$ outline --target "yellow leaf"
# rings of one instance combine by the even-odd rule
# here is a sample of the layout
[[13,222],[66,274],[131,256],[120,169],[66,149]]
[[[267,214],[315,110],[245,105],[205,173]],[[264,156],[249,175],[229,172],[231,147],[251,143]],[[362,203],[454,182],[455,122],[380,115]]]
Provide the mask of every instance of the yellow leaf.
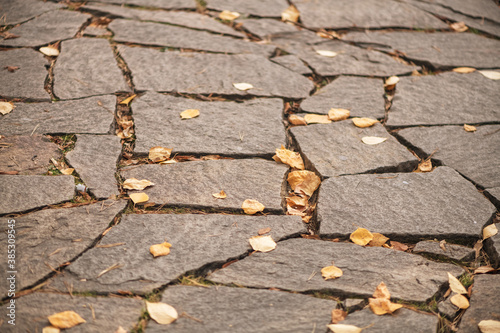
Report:
[[378,315],[391,314],[398,309],[404,306],[401,304],[392,303],[390,300],[381,298],[369,298],[369,304],[370,308],[374,314]]
[[169,158],[173,149],[168,148],[159,146],[155,146],[157,147],[152,147],[149,151],[149,159],[154,162],[159,162],[164,161]]
[[387,287],[384,282],[381,282],[377,287],[373,295],[373,298],[390,300],[390,292],[389,292]]
[[491,79],[492,80],[499,80],[500,78],[500,72],[498,71],[485,70],[481,71],[477,71],[487,78]]
[[345,319],[347,315],[347,312],[340,309],[333,309],[331,313],[331,322],[334,324],[336,324],[341,321]]
[[372,233],[366,229],[364,228],[358,228],[357,230],[353,232],[350,236],[351,241],[356,244],[359,245],[364,246],[368,244],[374,237]]
[[379,121],[374,119],[368,118],[353,118],[352,120],[354,125],[361,128],[371,127],[372,126]]
[[161,256],[165,256],[169,254],[170,252],[170,247],[173,246],[169,243],[165,241],[164,243],[152,245],[149,250],[150,250],[150,253],[155,257]]
[[227,195],[222,189],[219,193],[214,193],[211,195],[217,199],[224,199],[228,196]]
[[350,111],[346,109],[332,108],[331,108],[328,113],[328,118],[331,120],[335,121],[339,121],[347,119],[350,115]]
[[67,175],[71,175],[73,173],[74,169],[75,168],[65,168],[60,170],[62,174]]
[[372,233],[373,237],[373,238],[367,245],[367,246],[374,247],[380,247],[384,245],[389,239],[389,238],[379,233]]
[[267,235],[263,236],[254,236],[249,239],[249,242],[252,248],[256,251],[265,252],[269,252],[275,249],[277,244],[274,241],[271,236]]
[[56,327],[52,326],[47,326],[42,329],[42,333],[60,333],[60,329]]
[[294,114],[293,114],[288,117],[289,122],[293,125],[307,125],[307,123],[303,117],[298,116]]
[[389,90],[392,90],[395,86],[400,80],[399,77],[395,76],[390,76],[384,83],[384,87]]
[[197,109],[187,109],[180,113],[181,120],[182,119],[191,119],[199,116],[200,115],[200,111]]
[[281,163],[289,165],[290,167],[302,170],[304,169],[304,163],[302,158],[298,152],[294,152],[287,149],[283,146],[281,146],[281,148],[276,149],[276,155],[272,158],[277,162],[281,162]]
[[151,186],[155,184],[153,183],[148,180],[142,179],[144,180],[139,180],[135,178],[129,178],[131,179],[126,179],[123,184],[123,188],[125,189],[136,190],[142,190],[147,187]]
[[321,180],[314,172],[306,170],[296,170],[298,171],[293,171],[289,173],[287,180],[291,187],[294,192],[299,194],[302,192],[306,195],[310,197],[315,191],[319,187]]
[[139,193],[132,193],[129,195],[130,199],[134,202],[134,204],[146,202],[149,200],[149,196],[145,193],[141,193],[143,192]]
[[38,50],[45,55],[50,56],[58,56],[60,53],[58,49],[50,45],[46,47],[42,47]]
[[233,86],[237,89],[241,91],[246,91],[250,89],[254,88],[252,84],[246,83],[233,83]]
[[121,101],[119,104],[126,105],[128,106],[131,101],[138,95],[135,94]]
[[331,265],[333,266],[328,266],[321,269],[321,272],[322,276],[325,280],[334,279],[341,277],[343,275],[343,271],[339,268],[335,266]]
[[467,291],[460,281],[458,279],[448,272],[449,282],[450,287],[452,291],[458,294],[467,294]]
[[86,322],[80,315],[73,311],[66,311],[58,313],[52,315],[48,317],[48,319],[52,326],[53,326],[60,329],[64,329],[73,327],[82,323]]
[[370,145],[376,145],[381,143],[387,140],[387,138],[377,137],[370,136],[366,136],[361,139],[363,143]]
[[432,171],[432,167],[433,168],[431,159],[427,159],[420,162],[418,166],[418,170],[421,172],[428,172]]
[[10,113],[15,107],[13,103],[9,102],[0,102],[0,113],[3,115]]
[[300,13],[294,5],[290,5],[286,10],[282,12],[281,17],[282,21],[285,21],[298,22],[298,19],[300,15]]
[[325,50],[316,50],[316,53],[322,56],[326,57],[330,57],[332,58],[338,55],[338,53],[333,51]]
[[305,120],[307,124],[315,123],[322,124],[327,124],[332,122],[328,117],[328,115],[310,114],[308,114],[304,116],[304,120]]
[[479,322],[478,326],[481,332],[482,333],[496,333],[500,332],[500,321],[492,320],[483,320]]
[[464,130],[467,132],[474,132],[478,129],[475,126],[464,124]]
[[475,68],[467,67],[458,67],[451,70],[454,72],[464,74],[472,73],[473,72],[477,70]]
[[219,14],[219,18],[222,20],[232,21],[237,18],[240,17],[240,13],[236,12],[228,11],[229,10],[224,10]]
[[246,214],[250,214],[250,215],[254,214],[258,212],[262,212],[265,208],[265,206],[256,200],[248,199],[247,199],[243,202],[242,207],[242,208]]
[[333,332],[336,333],[361,333],[363,329],[355,326],[354,325],[338,324],[330,324],[326,326]]
[[456,294],[450,298],[450,302],[454,305],[458,307],[460,309],[466,309],[469,307],[469,303],[468,299],[464,296],[460,294]]
[[159,324],[169,324],[173,322],[178,318],[178,314],[176,310],[171,306],[167,304],[163,303],[153,303],[146,301],[146,305],[149,316]]
[[450,23],[450,28],[457,32],[463,32],[468,30],[468,28],[465,24],[464,22],[456,22],[451,24]]
[[497,234],[498,232],[498,230],[495,224],[491,224],[489,225],[483,229],[483,240],[484,240],[493,236]]

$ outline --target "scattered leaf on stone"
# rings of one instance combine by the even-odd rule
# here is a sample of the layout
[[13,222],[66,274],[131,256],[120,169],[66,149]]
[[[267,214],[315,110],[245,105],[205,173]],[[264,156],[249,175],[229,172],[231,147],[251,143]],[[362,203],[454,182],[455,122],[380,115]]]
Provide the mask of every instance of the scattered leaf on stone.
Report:
[[145,193],[141,192],[142,193],[131,193],[129,196],[130,198],[134,203],[135,204],[146,202],[149,200],[149,196]]
[[151,254],[155,257],[164,256],[168,255],[170,252],[171,244],[165,241],[164,243],[152,245],[149,250]]
[[366,136],[361,139],[363,143],[370,145],[376,145],[381,143],[387,140],[387,138],[377,137],[370,136]]
[[374,247],[380,247],[384,245],[389,239],[389,238],[379,233],[372,233],[373,237],[373,238],[367,245],[367,246]]
[[258,234],[261,235],[263,235],[270,232],[271,230],[271,228],[269,227],[265,227],[267,228],[263,228],[259,230],[258,229]]
[[336,333],[361,333],[363,329],[355,326],[354,325],[336,324],[330,324],[326,326],[333,332]]
[[333,324],[337,324],[338,322],[342,321],[346,318],[347,314],[347,312],[340,309],[333,309],[331,313],[331,321]]
[[253,250],[263,252],[269,252],[275,249],[276,248],[276,244],[272,237],[268,235],[264,236],[254,236],[249,239],[249,242]]
[[199,116],[200,114],[199,110],[197,109],[187,109],[180,113],[181,120],[182,119],[191,119]]
[[491,224],[489,225],[483,229],[483,240],[485,240],[497,234],[498,232],[498,230],[495,224]]
[[304,169],[304,163],[302,158],[298,152],[294,152],[287,149],[283,146],[280,147],[282,148],[276,148],[276,153],[273,157],[273,159],[277,162],[281,162],[281,163],[289,165],[290,167],[302,170]]
[[48,317],[48,319],[52,326],[53,326],[60,329],[64,329],[71,328],[82,323],[86,322],[79,314],[73,311],[66,311],[58,313],[52,315]]
[[149,186],[151,186],[155,184],[151,182],[150,181],[145,179],[141,180],[139,180],[135,178],[129,178],[124,181],[123,186],[124,189],[137,190],[142,190]]
[[423,172],[428,172],[432,171],[432,167],[433,168],[431,159],[427,159],[421,161],[418,166],[418,171]]
[[42,333],[60,333],[60,329],[56,327],[52,326],[47,326],[42,329]]
[[305,120],[307,124],[317,123],[318,124],[327,124],[333,122],[329,119],[328,115],[310,114],[308,114],[304,116],[304,120]]
[[477,71],[487,78],[491,79],[492,80],[499,80],[500,78],[500,71],[495,71],[484,70],[480,71]]
[[467,291],[460,281],[454,276],[452,274],[448,272],[449,284],[452,291],[458,294],[467,294]]
[[150,317],[158,323],[163,325],[172,323],[178,318],[178,314],[174,307],[167,304],[158,302],[159,303],[154,303],[146,301],[146,305],[147,311]]
[[464,296],[460,294],[455,294],[450,298],[450,302],[454,305],[456,306],[460,309],[466,309],[469,307],[469,303],[468,299]]
[[467,132],[474,132],[478,129],[475,126],[464,124],[464,130]]
[[481,266],[474,270],[474,274],[483,274],[491,272],[496,270],[496,269],[490,266]]
[[346,109],[332,108],[331,108],[328,113],[328,118],[333,121],[339,121],[347,119],[350,115],[350,111]]
[[65,168],[60,170],[62,174],[67,175],[71,175],[73,173],[74,169],[75,168]]
[[254,88],[252,84],[246,83],[233,83],[233,86],[237,89],[241,91],[246,91],[251,89]]
[[500,321],[492,320],[483,320],[478,323],[479,330],[480,328],[481,333],[496,333],[500,332]]
[[297,170],[289,173],[287,180],[291,187],[294,192],[299,194],[302,192],[306,195],[310,197],[319,186],[321,182],[321,180],[314,172],[306,170]]
[[46,47],[42,47],[38,50],[42,53],[47,56],[58,56],[60,53],[58,49],[50,45]]
[[397,83],[400,81],[399,77],[395,76],[390,76],[384,83],[384,88],[386,88],[388,90],[393,90]]
[[0,102],[0,113],[3,115],[10,113],[15,107],[13,103],[9,102]]
[[133,99],[138,95],[134,94],[133,95],[121,101],[119,104],[126,105],[128,106]]
[[390,302],[390,293],[384,282],[381,282],[377,287],[373,295],[373,298],[369,298],[369,304],[371,311],[377,315],[383,315],[388,313],[390,314],[403,306],[401,304],[397,304]]
[[229,10],[224,10],[219,14],[219,18],[222,20],[232,21],[237,18],[240,17],[240,13],[236,12],[228,11]]
[[281,17],[282,21],[285,21],[298,22],[298,19],[300,15],[300,13],[294,5],[290,5],[286,10],[282,12]]
[[473,72],[477,70],[475,68],[467,67],[458,67],[451,70],[454,72],[464,74],[472,73]]
[[325,280],[334,279],[341,277],[343,275],[343,271],[339,268],[333,265],[332,266],[328,266],[321,269],[321,272],[322,276]]
[[293,125],[307,125],[307,123],[303,117],[293,114],[288,117],[288,121]]
[[338,55],[338,53],[333,51],[325,50],[316,50],[316,53],[320,55],[321,56],[328,57],[332,58]]
[[170,156],[172,151],[172,149],[164,147],[158,146],[154,147],[153,147],[149,150],[149,154],[148,158],[155,163],[167,160]]
[[258,212],[262,212],[265,208],[265,206],[256,200],[250,199],[246,199],[242,204],[242,208],[245,213],[250,215],[254,214]]
[[368,244],[374,237],[372,233],[366,229],[364,228],[357,228],[352,234],[351,232],[350,238],[352,242],[358,245],[364,246]]
[[395,241],[390,241],[391,248],[398,251],[404,251],[408,250],[408,246],[402,243]]
[[463,32],[468,30],[468,28],[465,24],[464,22],[456,22],[451,24],[450,23],[450,28],[457,32]]
[[222,189],[219,193],[214,193],[211,195],[217,199],[224,199],[228,196],[227,195]]
[[378,122],[378,120],[369,118],[353,118],[352,120],[354,125],[361,128],[371,127],[372,126],[376,123]]

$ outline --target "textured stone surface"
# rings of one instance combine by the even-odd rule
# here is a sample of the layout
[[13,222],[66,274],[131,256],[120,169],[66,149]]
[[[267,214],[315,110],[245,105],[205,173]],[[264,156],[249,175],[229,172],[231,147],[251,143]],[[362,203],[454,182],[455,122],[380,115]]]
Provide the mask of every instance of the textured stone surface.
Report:
[[500,145],[500,125],[486,125],[484,126],[478,126],[476,132],[466,132],[462,126],[422,127],[410,128],[399,131],[398,134],[413,145],[424,151],[427,155],[438,149],[431,158],[442,161],[445,165],[453,168],[471,180],[487,188],[500,186],[500,156],[497,149]]
[[241,13],[264,17],[281,17],[281,13],[289,7],[289,6],[286,0],[277,0],[270,2],[266,0],[255,0],[251,1],[241,0],[207,0],[207,8],[221,11],[224,10],[235,11]]
[[18,0],[14,1],[8,0],[0,0],[0,25],[11,25],[23,22],[34,17],[43,13],[51,10],[55,10],[63,6],[62,4],[58,4],[50,2],[46,2],[35,0]]
[[110,3],[115,4],[117,3],[131,5],[149,7],[154,7],[166,9],[196,9],[196,0],[171,0],[167,1],[163,0],[122,0],[118,2],[115,0],[91,0],[90,3],[96,2],[105,3]]
[[459,245],[446,243],[444,246],[446,250],[444,250],[440,247],[440,243],[436,241],[422,241],[417,243],[413,250],[413,253],[426,253],[441,256],[445,256],[452,259],[459,260],[469,260],[474,258],[475,251],[471,248]]
[[103,39],[95,39],[81,38],[73,40],[62,42],[61,47],[61,53],[54,68],[54,94],[61,99],[66,99],[83,97],[93,95],[113,93],[117,91],[126,91],[128,88],[115,60],[111,47],[107,41]]
[[[50,326],[47,317],[53,314],[65,311],[73,311],[79,314],[86,322],[72,328],[68,331],[79,333],[115,332],[120,326],[129,331],[138,321],[145,306],[143,300],[130,298],[86,297],[44,293],[35,293],[20,298],[16,300],[17,311],[16,326],[9,325],[6,319],[0,326],[1,332],[42,332],[43,327]],[[5,307],[2,307],[2,312],[6,311]]]
[[[323,177],[329,177],[347,174],[353,174],[386,168],[398,170],[408,168],[407,162],[415,162],[415,158],[405,147],[401,145],[378,123],[368,128],[361,128],[355,127],[351,120],[346,120],[329,124],[321,124],[293,127],[290,131],[297,141],[301,151]],[[385,142],[375,145],[367,145],[360,140],[366,136],[371,136],[387,138]]]
[[269,56],[273,53],[275,47],[271,45],[264,45],[238,39],[218,35],[204,31],[197,31],[180,27],[149,22],[141,22],[117,19],[109,24],[108,28],[114,32],[114,40],[120,42],[126,42],[150,45],[156,45],[177,48],[200,50],[215,52],[236,54],[239,53],[251,53]]
[[0,214],[19,212],[47,205],[53,204],[72,199],[74,195],[75,187],[73,177],[65,175],[59,176],[44,176],[0,175],[0,187],[2,190],[2,200],[0,200]]
[[305,99],[301,104],[301,108],[305,111],[322,114],[327,114],[331,108],[342,108],[350,110],[350,117],[360,117],[383,118],[385,114],[384,88],[382,80],[353,77],[339,77],[331,83],[317,91],[314,95]]
[[17,172],[23,175],[30,175],[43,174],[47,172],[51,163],[51,158],[58,159],[61,155],[58,146],[46,138],[39,135],[31,136],[10,136],[0,139],[0,171]]
[[500,121],[500,100],[495,97],[500,88],[500,81],[491,80],[478,73],[472,73],[467,75],[456,73],[444,73],[440,75],[417,77],[403,77],[397,85],[397,89],[389,115],[387,125],[392,126],[427,125],[464,124]]
[[[285,132],[282,120],[283,101],[278,99],[264,99],[248,101],[243,103],[227,102],[204,102],[152,93],[148,93],[133,102],[133,109],[136,135],[135,152],[148,153],[150,148],[157,146],[172,147],[176,152],[202,154],[220,154],[257,155],[274,154],[275,149],[285,144]],[[181,119],[179,114],[186,109],[200,109],[200,116],[192,119]]]
[[[0,94],[4,97],[13,97],[39,99],[50,99],[49,94],[45,91],[44,86],[45,79],[47,75],[47,71],[44,66],[49,64],[44,58],[42,54],[30,49],[14,49],[6,51],[0,51],[0,71],[2,78],[2,82],[8,82],[8,84],[0,84]],[[6,66],[18,67],[20,68],[11,73],[5,69]]]
[[112,195],[119,195],[116,177],[115,179],[116,167],[122,148],[120,140],[117,136],[77,135],[77,139],[74,150],[70,151],[66,156],[68,161],[88,187],[92,194],[99,198],[106,198]]
[[470,306],[466,311],[460,323],[458,332],[462,333],[479,332],[477,324],[483,320],[500,320],[500,304],[498,301],[498,296],[500,293],[500,275],[491,275],[479,274],[474,276],[474,283],[472,291],[472,295],[470,301]]
[[313,73],[311,69],[304,64],[300,58],[295,55],[289,54],[291,55],[288,55],[277,57],[272,58],[271,61],[300,74],[311,74]]
[[72,38],[77,33],[79,29],[91,16],[79,12],[73,11],[58,10],[45,13],[36,18],[10,30],[10,33],[20,36],[19,38],[8,39],[0,41],[0,45],[11,46],[40,46],[54,41]]
[[[269,210],[282,211],[281,201],[282,187],[287,166],[262,159],[246,159],[238,160],[195,161],[164,165],[145,165],[131,168],[121,173],[124,178],[148,179],[156,185],[143,190],[149,197],[150,201],[157,204],[184,205],[238,209],[246,199],[253,199],[259,201]],[[217,200],[211,194],[218,193],[222,190],[226,191],[227,199]]]
[[[463,272],[461,268],[451,264],[431,262],[419,256],[384,248],[366,248],[350,243],[337,243],[326,241],[299,239],[291,239],[279,243],[274,251],[267,253],[255,253],[246,258],[208,275],[207,279],[215,282],[226,283],[234,283],[248,287],[269,288],[274,287],[282,289],[298,291],[329,290],[339,294],[363,296],[371,296],[380,282],[385,282],[393,298],[415,301],[425,301],[434,295],[442,285],[448,281],[447,272],[457,276]],[[320,272],[323,267],[331,265],[332,260],[343,272],[343,277],[333,280],[324,280]]]
[[288,33],[297,31],[297,28],[292,24],[288,24],[283,22],[279,20],[267,19],[243,19],[241,20],[237,20],[236,23],[241,24],[243,28],[252,33],[262,38],[264,38],[278,34]]
[[351,223],[356,220],[356,226],[362,227],[374,232],[379,232],[389,237],[393,236],[414,238],[439,236],[439,238],[476,237],[480,235],[482,226],[489,220],[496,208],[476,190],[474,186],[450,168],[440,167],[429,173],[416,173],[377,175],[357,175],[329,179],[323,182],[318,204],[318,216],[321,234],[335,234],[348,235],[357,228]]
[[[51,267],[55,269],[77,257],[93,243],[109,225],[117,213],[125,208],[126,202],[105,201],[89,205],[70,208],[48,209],[35,212],[15,218],[16,242],[17,277],[16,282],[18,291],[34,284],[52,272]],[[2,232],[1,246],[7,249],[7,234]],[[7,290],[7,280],[1,279],[2,295],[5,295]],[[1,259],[1,264],[7,266],[7,256]],[[7,229],[6,221],[3,228]]]
[[[299,98],[306,97],[313,88],[313,83],[304,77],[269,61],[262,56],[254,55],[231,55],[167,52],[163,53],[156,50],[133,48],[120,45],[119,49],[133,74],[136,88],[141,90],[174,91],[186,93],[196,93],[207,94],[212,93],[238,95],[278,96]],[[251,83],[255,87],[245,92],[236,89],[232,83]]]
[[[288,332],[292,330],[298,332],[308,332],[316,328],[324,327],[331,321],[331,310],[336,307],[336,301],[321,299],[310,296],[267,290],[254,290],[242,288],[214,287],[207,288],[184,286],[173,286],[166,289],[162,296],[162,300],[177,309],[185,312],[203,322],[194,321],[188,318],[180,318],[168,328],[169,332],[248,332]],[[164,332],[164,327],[150,321],[147,331],[152,333],[159,332]]]
[[33,103],[14,103],[16,107],[12,112],[2,117],[0,124],[0,132],[4,135],[31,135],[36,126],[35,133],[45,134],[50,133],[81,133],[104,134],[110,131],[110,128],[113,122],[113,116],[116,100],[116,96],[100,96],[88,98],[68,101]]
[[[107,291],[128,290],[139,293],[146,293],[175,280],[184,273],[199,269],[208,264],[221,264],[230,259],[239,257],[251,249],[248,241],[250,237],[257,235],[260,229],[270,227],[270,234],[276,242],[283,237],[305,231],[300,218],[289,216],[262,216],[258,217],[229,215],[162,214],[158,215],[146,214],[140,215],[125,215],[120,223],[108,232],[98,246],[88,251],[69,266],[60,280],[69,281],[74,284],[75,291]],[[170,255],[154,258],[149,251],[150,246],[166,241],[172,244]],[[115,264],[121,264],[120,268],[112,270],[97,278],[101,271]],[[64,285],[59,282],[58,287],[64,289]],[[119,244],[111,247],[104,247],[110,244]],[[79,280],[85,278],[85,283]]]

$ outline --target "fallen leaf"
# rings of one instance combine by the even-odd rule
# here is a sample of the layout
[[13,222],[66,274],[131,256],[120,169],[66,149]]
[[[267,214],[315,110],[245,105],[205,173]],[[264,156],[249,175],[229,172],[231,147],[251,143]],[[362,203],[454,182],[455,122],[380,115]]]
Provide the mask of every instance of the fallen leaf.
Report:
[[306,170],[297,170],[289,173],[287,179],[293,191],[300,194],[302,191],[306,195],[310,197],[316,190],[320,186],[321,180],[314,172]]
[[296,114],[291,114],[290,116],[289,114],[288,121],[293,125],[307,125],[307,123],[303,117],[295,115]]
[[350,238],[352,242],[358,245],[364,246],[368,244],[374,237],[372,233],[366,229],[364,228],[357,228],[352,234],[351,232]]
[[483,240],[485,240],[497,234],[498,232],[498,230],[495,224],[491,224],[489,225],[483,229]]
[[464,74],[472,73],[473,72],[477,70],[475,68],[467,67],[458,67],[451,70],[454,72]]
[[325,280],[334,279],[341,277],[343,275],[343,271],[339,268],[335,266],[331,265],[333,266],[328,266],[321,269],[321,272],[322,276]]
[[173,149],[168,148],[159,146],[155,146],[157,147],[153,147],[149,150],[149,154],[148,158],[155,163],[167,160],[170,156]]
[[373,233],[372,232],[373,238],[367,245],[367,246],[372,247],[380,247],[384,245],[389,239],[389,238],[379,233]]
[[271,230],[271,228],[269,227],[265,227],[267,228],[263,228],[258,231],[259,236],[260,235],[263,235],[270,232]]
[[320,56],[329,57],[331,58],[337,56],[338,54],[337,52],[326,50],[316,50],[316,53],[320,55]]
[[135,178],[129,178],[124,181],[123,186],[124,189],[137,190],[142,190],[149,186],[151,186],[155,184],[151,182],[150,181],[145,179],[141,180],[139,180]]
[[248,199],[246,199],[242,204],[242,208],[246,214],[250,214],[250,215],[254,214],[258,212],[262,212],[265,208],[265,206],[256,200]]
[[298,196],[293,196],[289,197],[286,197],[286,201],[288,205],[293,206],[307,206],[308,202],[308,199],[304,197]]
[[467,291],[460,281],[454,276],[448,272],[449,284],[452,291],[458,294],[467,294]]
[[149,200],[149,196],[145,193],[141,193],[143,192],[139,193],[132,193],[129,195],[130,199],[134,202],[134,204],[146,202]]
[[232,21],[237,18],[240,17],[240,13],[236,12],[233,12],[228,10],[224,10],[219,14],[219,18],[222,20]]
[[485,70],[481,71],[477,71],[487,78],[488,78],[492,80],[499,80],[500,78],[500,72],[498,71],[492,71]]
[[65,168],[60,170],[62,174],[67,175],[71,175],[73,173],[74,169],[75,168]]
[[300,13],[294,5],[292,3],[286,10],[282,12],[281,16],[281,20],[284,21],[298,22],[298,19],[300,15]]
[[277,244],[275,242],[272,238],[271,236],[267,235],[265,236],[254,236],[249,239],[249,242],[253,250],[263,252],[269,252],[275,249]]
[[48,317],[48,319],[51,325],[57,328],[62,329],[71,328],[82,323],[86,322],[79,314],[73,311],[65,311],[63,312],[57,313],[52,315]]
[[474,132],[478,129],[475,126],[464,124],[464,130],[467,132]]
[[336,333],[361,333],[363,329],[355,326],[354,325],[336,324],[330,324],[326,326],[333,332]]
[[252,84],[246,83],[233,83],[233,86],[237,89],[241,91],[246,91],[250,89],[254,88]]
[[384,83],[384,88],[386,88],[388,90],[393,90],[398,82],[400,81],[399,77],[395,76],[390,76]]
[[128,106],[131,101],[138,95],[134,94],[133,95],[121,101],[119,104],[123,105],[127,105]]
[[443,241],[442,239],[439,243],[440,248],[444,251],[446,252],[447,250],[445,246],[446,242],[447,241],[443,239]]
[[354,125],[361,128],[371,127],[372,126],[376,123],[378,122],[378,120],[369,118],[353,118],[352,120]]
[[42,329],[42,333],[60,333],[60,329],[56,327],[52,326],[47,326]]
[[151,254],[155,257],[164,256],[168,255],[170,252],[171,244],[165,241],[164,243],[152,245],[149,250]]
[[474,270],[474,274],[483,274],[491,272],[496,270],[496,269],[490,266],[481,266]]
[[347,312],[340,309],[333,309],[331,313],[331,321],[333,324],[337,324],[338,322],[342,321],[346,318],[347,314]]
[[492,320],[483,320],[478,323],[479,330],[480,328],[481,333],[496,333],[500,332],[500,321]]
[[119,328],[113,333],[127,333],[127,331],[121,326],[117,327]]
[[318,124],[327,124],[333,122],[329,119],[328,115],[310,114],[308,114],[304,116],[304,120],[305,120],[307,124],[317,123]]
[[197,109],[187,109],[180,113],[181,120],[182,119],[191,119],[199,116],[200,114],[199,110]]
[[169,324],[173,322],[178,318],[178,314],[174,307],[167,304],[158,302],[159,303],[154,303],[146,301],[146,306],[149,316],[159,324]]
[[276,153],[273,157],[273,158],[276,162],[280,162],[284,164],[289,165],[290,167],[302,170],[304,169],[304,163],[300,153],[291,151],[291,150],[286,149],[284,146],[280,146],[282,147],[276,149]]
[[58,56],[60,53],[58,49],[50,45],[46,47],[42,47],[38,50],[42,53],[47,56]]
[[378,315],[391,314],[395,311],[402,307],[403,307],[403,305],[390,302],[391,301],[387,299],[377,298],[369,298],[369,304],[370,308],[374,314]]
[[13,103],[9,102],[0,102],[0,113],[3,115],[10,113],[15,107]]
[[350,115],[350,111],[346,109],[332,108],[331,108],[328,113],[328,118],[333,121],[339,121],[347,119]]
[[418,166],[418,171],[423,172],[428,172],[432,171],[432,167],[433,168],[431,159],[427,159],[421,161]]
[[408,250],[408,246],[402,243],[395,241],[390,241],[390,244],[393,249],[399,251],[404,251]]
[[228,196],[227,195],[222,189],[219,193],[214,193],[211,195],[217,199],[224,199]]
[[468,30],[468,28],[465,24],[464,22],[456,22],[449,25],[451,29],[457,32],[463,32]]
[[466,309],[469,307],[469,303],[468,299],[464,296],[460,294],[456,294],[450,298],[450,302],[454,305],[458,307],[460,309]]
[[361,139],[363,143],[370,145],[376,145],[381,143],[387,140],[387,138],[377,137],[370,136],[366,136]]
[[376,289],[373,295],[373,298],[390,300],[390,293],[385,283],[383,282],[381,282],[376,288]]

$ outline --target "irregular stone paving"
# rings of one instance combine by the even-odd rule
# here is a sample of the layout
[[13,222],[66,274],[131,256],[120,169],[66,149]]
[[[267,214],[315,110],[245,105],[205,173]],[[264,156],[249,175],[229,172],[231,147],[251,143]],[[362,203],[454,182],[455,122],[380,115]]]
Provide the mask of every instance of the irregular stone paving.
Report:
[[240,0],[207,0],[207,8],[219,11],[227,10],[234,11],[244,14],[263,17],[281,17],[281,13],[286,10],[289,6],[286,0],[278,0],[270,2],[265,0],[256,0],[252,1]]
[[54,102],[32,103],[14,103],[15,109],[10,113],[1,118],[0,127],[0,132],[4,135],[31,135],[32,132],[41,134],[56,133],[81,133],[104,134],[109,133],[114,117],[113,117],[116,101],[116,96],[100,96],[75,100]]
[[[240,160],[219,160],[195,161],[164,165],[145,165],[127,168],[121,172],[123,178],[146,179],[156,184],[141,191],[149,195],[149,201],[157,204],[180,205],[240,209],[243,202],[248,199],[256,200],[263,204],[268,210],[282,212],[282,195],[285,174],[287,167],[282,164],[261,159],[242,159]],[[215,199],[212,194],[220,192],[222,189],[227,195],[227,199]]]
[[[486,122],[500,121],[500,100],[494,96],[500,89],[500,82],[489,79],[477,72],[472,74],[445,73],[433,76],[409,77],[402,78],[397,85],[397,89],[389,115],[387,123],[388,126],[433,125],[440,125],[455,124],[459,125]],[[443,100],[441,96],[449,96]]]
[[[464,271],[457,266],[445,263],[436,263],[415,255],[389,249],[372,247],[366,248],[350,243],[338,243],[327,241],[300,239],[291,239],[279,243],[274,251],[267,253],[257,252],[246,258],[208,275],[207,279],[215,282],[227,284],[232,283],[251,287],[264,288],[277,288],[302,292],[307,291],[326,290],[344,295],[371,296],[377,286],[381,281],[385,282],[393,298],[424,302],[435,294],[442,285],[448,281],[447,272],[457,276]],[[342,277],[334,280],[325,280],[320,273],[322,267],[331,266],[332,262],[343,271]]]
[[116,164],[121,154],[122,148],[120,140],[117,136],[113,136],[77,135],[77,140],[74,149],[67,154],[66,157],[69,163],[76,171],[87,186],[90,192],[98,198],[107,198],[113,195],[119,195],[115,173]]
[[139,299],[120,297],[93,297],[71,296],[67,294],[35,293],[23,297],[16,301],[16,325],[13,326],[7,323],[8,317],[0,326],[1,332],[41,332],[44,327],[51,326],[47,318],[48,316],[65,311],[73,311],[79,314],[86,322],[72,328],[67,331],[80,333],[95,332],[115,332],[120,326],[128,331],[136,324],[142,313],[145,308],[144,301]]
[[476,132],[466,132],[462,126],[424,127],[419,127],[404,129],[397,133],[412,145],[428,154],[436,151],[432,157],[433,159],[440,160],[445,165],[453,168],[476,183],[487,188],[500,186],[500,156],[497,149],[500,145],[500,125],[487,125],[483,126],[478,126]]
[[471,248],[460,245],[446,243],[443,245],[444,249],[440,246],[440,242],[434,241],[419,241],[413,249],[413,253],[426,253],[432,255],[442,256],[450,258],[456,260],[465,261],[473,259],[475,251]]
[[72,176],[63,175],[59,176],[54,176],[20,175],[15,176],[7,175],[0,175],[0,187],[2,190],[2,200],[0,200],[0,214],[3,214],[23,211],[48,205],[55,204],[72,199],[75,192],[74,180]]
[[321,234],[349,235],[360,226],[374,232],[378,232],[390,237],[409,238],[429,237],[450,238],[479,237],[483,226],[487,223],[496,209],[485,197],[478,193],[474,186],[451,168],[440,167],[429,173],[409,173],[378,175],[358,175],[332,178],[323,182],[318,203],[318,216]]
[[[331,312],[337,305],[335,301],[317,298],[310,296],[267,290],[257,290],[242,288],[231,288],[220,286],[216,287],[174,286],[165,291],[162,295],[162,301],[167,303],[199,320],[195,321],[188,318],[180,318],[167,329],[172,332],[287,332],[294,331],[308,332],[315,329],[322,330],[330,322]],[[155,323],[151,322],[147,329],[147,333],[164,332],[164,327]]]
[[[357,128],[350,119],[334,123],[292,127],[290,132],[296,140],[301,152],[305,155],[315,169],[324,177],[331,177],[340,175],[361,173],[379,169],[389,169],[402,171],[411,167],[411,162],[415,162],[415,158],[405,147],[401,145],[378,123],[368,128]],[[377,145],[367,145],[360,140],[366,136],[371,136],[387,138],[387,140]]]
[[[69,208],[47,209],[14,218],[17,232],[16,246],[17,260],[23,264],[17,266],[18,279],[16,281],[18,291],[32,285],[41,280],[55,269],[73,260],[94,243],[97,238],[105,231],[118,213],[125,208],[126,202],[122,201],[105,201],[83,206]],[[8,280],[1,279],[2,295],[5,296]],[[2,247],[7,248],[7,238],[5,234],[1,240]],[[5,256],[1,259],[3,265],[7,266],[7,257]]]
[[20,23],[28,20],[34,17],[49,11],[58,9],[64,6],[63,4],[54,3],[48,2],[43,2],[36,0],[20,0],[14,1],[6,0],[2,0],[0,3],[0,25],[12,25]]
[[[285,132],[282,120],[283,101],[279,99],[260,99],[248,101],[243,103],[227,102],[204,102],[149,92],[134,101],[132,106],[134,115],[136,139],[135,152],[140,153],[148,153],[150,148],[157,146],[164,146],[173,148],[176,152],[200,154],[218,154],[255,155],[274,154],[275,149],[285,144]],[[187,109],[200,109],[200,116],[192,119],[181,119],[180,113]],[[184,139],[187,134],[190,140]]]
[[[208,215],[186,214],[146,214],[142,215],[125,215],[120,224],[110,230],[98,245],[85,253],[66,269],[66,273],[59,278],[54,286],[61,291],[65,289],[63,281],[73,284],[75,291],[105,291],[129,290],[135,293],[144,294],[175,280],[186,272],[197,270],[208,264],[221,264],[230,259],[237,258],[247,253],[251,248],[248,241],[250,237],[258,235],[258,231],[264,228],[271,228],[269,234],[275,241],[305,231],[300,218],[293,216],[261,216],[257,217],[213,214]],[[172,245],[170,255],[154,258],[149,251],[150,246],[164,242],[168,241]],[[120,267],[98,277],[101,272],[117,263]]]
[[140,6],[156,8],[171,9],[196,9],[196,0],[171,0],[167,1],[161,0],[123,0],[119,1],[115,0],[91,0],[90,3],[98,2],[105,3],[110,3],[114,4],[118,3],[120,4]]

